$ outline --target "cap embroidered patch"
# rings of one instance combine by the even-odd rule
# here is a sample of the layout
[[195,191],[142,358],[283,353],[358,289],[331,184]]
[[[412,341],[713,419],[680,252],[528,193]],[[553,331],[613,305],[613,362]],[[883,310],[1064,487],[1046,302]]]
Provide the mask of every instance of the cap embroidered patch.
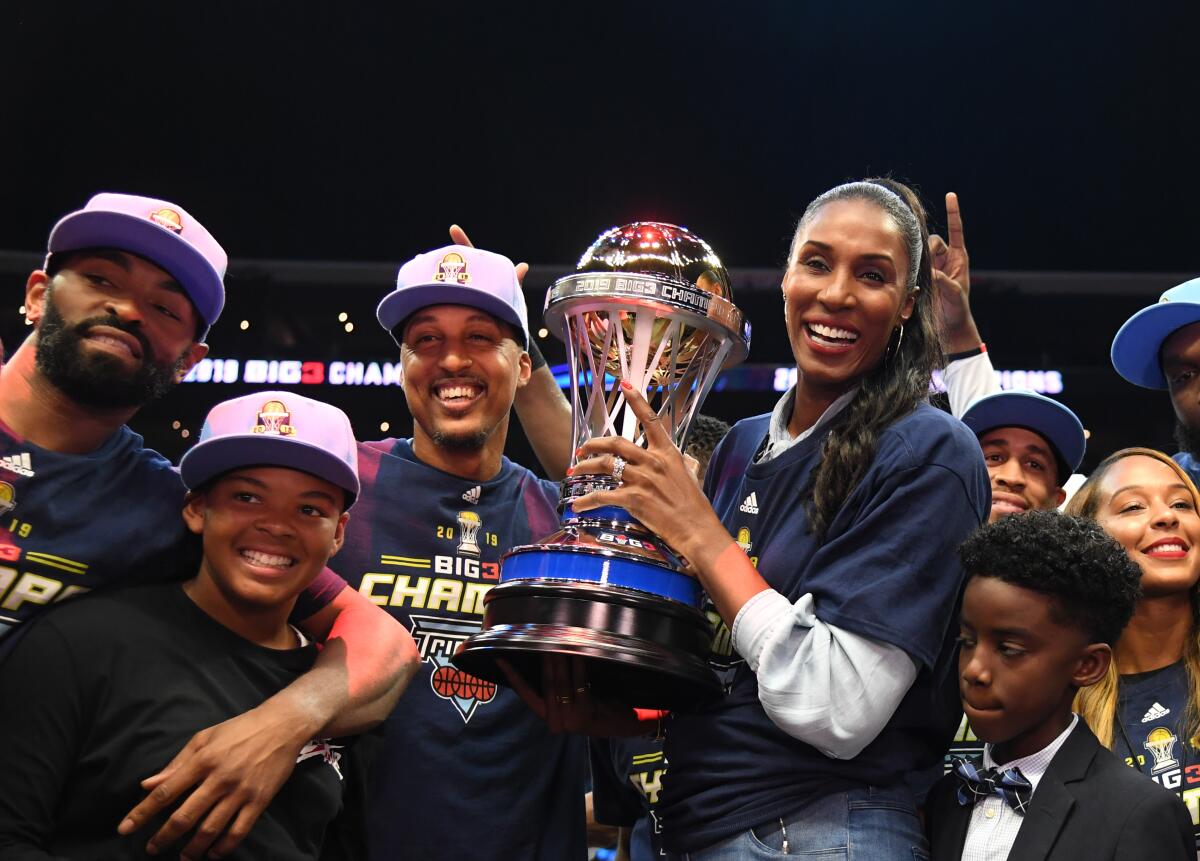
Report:
[[434,281],[447,283],[470,284],[471,278],[467,268],[466,262],[462,256],[454,251],[443,256],[438,265],[437,272],[434,277]]
[[271,434],[281,436],[291,436],[295,434],[295,428],[291,423],[291,414],[283,403],[277,400],[272,400],[265,403],[258,414],[257,423],[252,429],[253,433]]
[[149,216],[150,220],[159,225],[176,233],[181,233],[183,228],[181,215],[175,210],[168,208],[161,208],[150,212]]

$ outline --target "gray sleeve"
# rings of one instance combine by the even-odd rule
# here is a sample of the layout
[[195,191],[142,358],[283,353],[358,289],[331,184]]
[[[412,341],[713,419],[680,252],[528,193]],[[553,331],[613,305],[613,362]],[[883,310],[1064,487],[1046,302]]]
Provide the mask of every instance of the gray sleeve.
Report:
[[849,759],[859,754],[882,731],[916,678],[919,665],[900,648],[823,623],[816,615],[815,599],[807,592],[793,605],[784,595],[769,589],[754,596],[740,609],[730,633],[737,651],[756,674],[760,701],[770,719],[788,734],[811,745],[833,759]]

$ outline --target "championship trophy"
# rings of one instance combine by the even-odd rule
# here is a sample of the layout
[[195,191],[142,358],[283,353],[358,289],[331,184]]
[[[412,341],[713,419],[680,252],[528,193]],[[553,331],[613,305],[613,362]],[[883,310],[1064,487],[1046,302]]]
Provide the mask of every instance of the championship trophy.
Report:
[[[594,696],[613,698],[639,707],[680,708],[719,696],[722,686],[708,663],[714,627],[701,608],[704,593],[696,579],[684,573],[686,562],[623,509],[611,506],[584,512],[573,511],[572,500],[588,491],[619,487],[623,464],[610,475],[573,475],[564,482],[561,529],[538,544],[515,547],[503,556],[499,583],[487,593],[482,630],[462,644],[452,661],[458,668],[488,680],[507,683],[495,660],[502,657],[538,689],[544,654],[584,657]],[[573,413],[573,450],[592,437],[618,435],[644,446],[644,434],[619,385],[624,378],[641,390],[678,447],[684,446],[692,420],[722,369],[745,359],[749,351],[750,325],[732,303],[728,274],[711,247],[688,230],[664,223],[639,222],[605,231],[582,256],[575,273],[558,280],[547,293],[544,318],[567,344]]]

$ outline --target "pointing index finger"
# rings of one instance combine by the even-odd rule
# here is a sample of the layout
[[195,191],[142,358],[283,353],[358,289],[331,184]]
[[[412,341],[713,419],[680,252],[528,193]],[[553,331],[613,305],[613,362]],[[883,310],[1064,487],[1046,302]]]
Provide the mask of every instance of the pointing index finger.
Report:
[[642,394],[627,380],[623,379],[620,384],[627,402],[642,425],[647,442],[657,446],[667,445],[674,446],[659,417],[650,406]]
[[474,247],[468,236],[463,228],[457,224],[452,224],[449,229],[449,233],[451,240],[454,244],[470,247]]
[[965,249],[963,226],[959,204],[956,193],[950,191],[946,196],[947,226],[949,242],[950,246],[959,249]]

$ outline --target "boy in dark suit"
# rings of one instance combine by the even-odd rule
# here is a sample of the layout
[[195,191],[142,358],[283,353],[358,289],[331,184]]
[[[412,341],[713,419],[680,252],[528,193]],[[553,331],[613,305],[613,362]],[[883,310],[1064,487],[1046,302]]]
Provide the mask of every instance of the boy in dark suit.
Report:
[[968,579],[961,613],[960,692],[967,717],[979,738],[988,743],[981,761],[962,760],[932,789],[925,807],[933,859],[1004,859],[1070,861],[1079,859],[1196,860],[1190,816],[1178,797],[1130,769],[1102,747],[1071,709],[1076,690],[1105,679],[1112,656],[1111,647],[1130,617],[1139,594],[1140,570],[1098,525],[1044,510],[1002,519],[979,530],[959,550]]

